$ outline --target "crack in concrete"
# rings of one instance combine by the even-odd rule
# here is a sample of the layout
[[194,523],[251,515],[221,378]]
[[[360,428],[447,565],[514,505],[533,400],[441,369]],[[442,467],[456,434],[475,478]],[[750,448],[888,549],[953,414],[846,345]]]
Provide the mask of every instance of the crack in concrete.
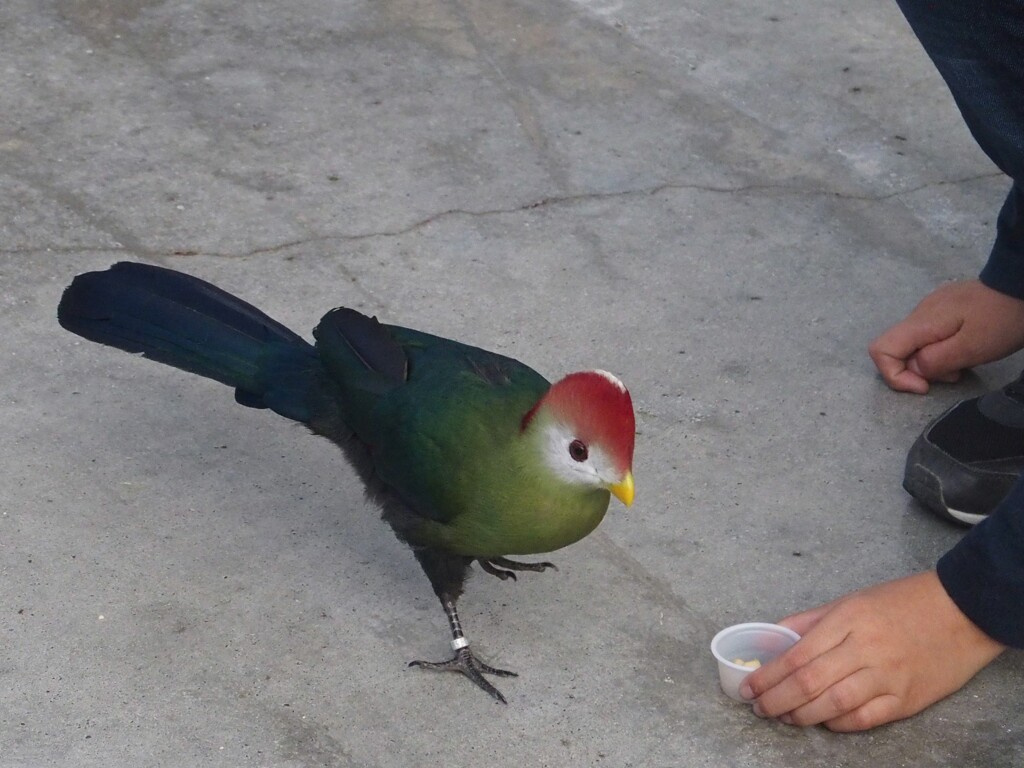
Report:
[[947,179],[924,183],[917,186],[898,190],[882,195],[870,195],[864,196],[838,193],[834,196],[844,199],[857,200],[869,202],[882,202],[892,199],[911,195],[927,189],[971,183],[977,181],[1006,177],[1000,170],[957,179]]
[[28,247],[9,249],[0,248],[0,256],[30,255],[42,253],[63,254],[87,252],[100,253],[132,253],[136,255],[155,258],[199,256],[229,258],[244,258],[281,252],[315,243],[332,242],[357,242],[370,239],[400,237],[425,228],[438,221],[448,218],[462,216],[478,218],[513,214],[556,206],[628,197],[653,196],[668,191],[693,191],[717,194],[739,194],[772,193],[787,195],[815,197],[830,197],[835,199],[877,203],[915,194],[926,189],[964,184],[1003,176],[1002,172],[990,172],[957,179],[948,179],[930,182],[880,195],[861,195],[843,192],[774,184],[720,185],[667,182],[646,188],[546,196],[513,207],[481,209],[452,208],[429,215],[405,226],[392,229],[367,232],[326,234],[294,239],[241,252],[205,251],[187,248],[175,249],[171,251],[146,248],[136,241],[130,246],[119,247],[99,246]]

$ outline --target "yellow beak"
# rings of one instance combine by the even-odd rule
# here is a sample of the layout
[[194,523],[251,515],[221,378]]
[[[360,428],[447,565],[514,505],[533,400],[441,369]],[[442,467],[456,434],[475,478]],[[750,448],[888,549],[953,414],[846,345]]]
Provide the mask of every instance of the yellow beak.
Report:
[[620,500],[627,507],[631,506],[634,498],[634,480],[631,471],[627,471],[626,475],[620,482],[609,487],[610,492]]

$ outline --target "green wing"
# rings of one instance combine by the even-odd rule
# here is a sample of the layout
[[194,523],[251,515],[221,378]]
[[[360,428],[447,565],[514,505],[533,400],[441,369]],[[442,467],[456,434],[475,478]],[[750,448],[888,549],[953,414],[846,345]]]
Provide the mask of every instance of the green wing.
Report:
[[533,369],[511,358],[415,330],[379,324],[375,319],[339,315],[337,310],[326,316],[315,332],[318,352],[339,389],[344,421],[370,449],[377,474],[414,512],[429,520],[445,523],[472,509],[482,485],[500,482],[503,461],[508,461],[509,447],[519,437],[522,418],[549,388],[550,383]]

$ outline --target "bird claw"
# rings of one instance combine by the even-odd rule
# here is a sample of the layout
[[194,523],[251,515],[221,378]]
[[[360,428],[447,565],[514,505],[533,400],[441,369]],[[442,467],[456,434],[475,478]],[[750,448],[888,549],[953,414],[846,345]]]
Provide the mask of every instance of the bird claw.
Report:
[[503,581],[507,580],[511,578],[513,581],[517,580],[516,574],[512,571],[499,568],[492,564],[492,562],[484,559],[479,559],[478,562],[482,570],[487,573],[497,577]]
[[477,562],[484,571],[499,578],[504,581],[510,578],[515,581],[516,577],[514,571],[522,571],[541,572],[549,568],[558,571],[557,565],[550,562],[526,563],[515,561],[502,557],[495,558],[479,558]]
[[483,677],[484,673],[502,677],[518,677],[517,673],[492,667],[482,662],[472,653],[468,647],[463,647],[458,650],[453,658],[444,662],[430,662],[419,660],[409,662],[408,666],[437,671],[449,671],[458,672],[466,676],[479,687],[503,704],[507,704],[506,700],[499,690]]

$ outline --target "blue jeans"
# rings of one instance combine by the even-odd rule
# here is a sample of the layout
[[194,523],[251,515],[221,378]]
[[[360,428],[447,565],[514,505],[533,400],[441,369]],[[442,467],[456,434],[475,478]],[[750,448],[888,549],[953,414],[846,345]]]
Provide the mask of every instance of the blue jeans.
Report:
[[981,274],[983,283],[1006,294],[1024,299],[1024,0],[896,0],[910,25],[947,84],[969,129],[981,148],[1004,173],[1011,177],[1013,184],[997,220],[997,235],[989,260]]

